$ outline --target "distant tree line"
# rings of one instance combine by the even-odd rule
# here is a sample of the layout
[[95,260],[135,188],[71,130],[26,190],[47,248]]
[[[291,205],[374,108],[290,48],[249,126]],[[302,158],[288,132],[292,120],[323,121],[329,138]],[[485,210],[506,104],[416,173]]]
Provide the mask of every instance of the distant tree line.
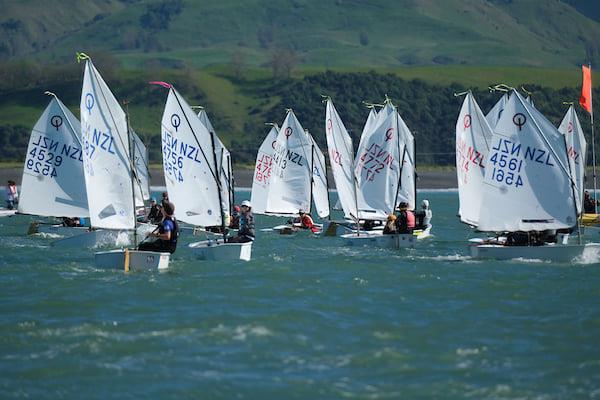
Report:
[[[422,80],[403,80],[392,74],[367,73],[341,73],[328,71],[299,79],[283,78],[253,89],[257,98],[263,98],[249,110],[242,135],[234,135],[229,121],[224,116],[210,115],[217,132],[229,147],[235,163],[253,163],[258,149],[268,130],[264,122],[283,122],[287,108],[293,109],[304,128],[308,129],[322,149],[326,150],[324,119],[325,109],[321,95],[330,96],[357,146],[364,123],[369,111],[363,102],[382,103],[387,95],[398,108],[400,114],[416,138],[417,164],[450,165],[454,163],[454,141],[456,121],[463,99],[453,94],[470,89],[460,84],[444,86],[429,84]],[[160,111],[165,97],[155,94],[157,89],[146,84],[147,80],[160,79],[177,83],[178,90],[193,104],[205,104],[206,98],[189,69],[138,72],[134,74],[115,71],[109,82],[118,98],[130,100],[134,104],[147,106]],[[30,105],[34,97],[42,112],[46,100],[40,93],[47,89],[59,88],[58,92],[68,94],[66,104],[78,104],[81,84],[81,67],[77,66],[55,71],[54,82],[44,82],[50,78],[38,76],[45,84],[26,83],[23,89],[17,89],[19,84],[29,81],[15,68],[3,68],[0,64],[0,110],[8,100]],[[554,89],[526,84],[536,106],[557,127],[568,108],[562,101],[578,101],[580,88]],[[20,160],[24,158],[30,130],[35,121],[31,121],[31,126],[0,125],[0,160]],[[151,162],[161,162],[161,148],[157,114],[157,128],[150,131],[138,130],[149,150]],[[473,93],[485,114],[500,97],[502,93],[473,89]],[[591,143],[589,117],[577,106],[580,122]],[[2,74],[11,74],[12,82],[6,82]],[[593,94],[596,99],[600,98],[600,90],[596,89]],[[277,103],[272,102],[273,97],[279,99]]]

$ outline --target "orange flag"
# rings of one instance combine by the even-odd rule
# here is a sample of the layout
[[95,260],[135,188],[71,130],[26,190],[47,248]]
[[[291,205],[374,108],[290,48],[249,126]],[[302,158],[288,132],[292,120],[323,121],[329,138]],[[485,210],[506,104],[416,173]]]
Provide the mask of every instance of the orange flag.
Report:
[[591,67],[583,65],[582,68],[583,75],[583,79],[581,95],[579,101],[581,107],[585,109],[588,113],[592,114],[592,86],[591,71]]

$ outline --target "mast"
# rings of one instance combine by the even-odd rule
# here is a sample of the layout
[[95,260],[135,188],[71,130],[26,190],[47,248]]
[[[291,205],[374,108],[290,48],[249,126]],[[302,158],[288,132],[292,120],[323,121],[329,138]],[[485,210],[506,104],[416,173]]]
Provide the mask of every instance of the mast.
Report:
[[393,204],[392,213],[394,213],[396,208],[398,195],[402,182],[402,173],[406,151],[406,146],[404,146],[404,151],[402,152],[402,156],[400,159],[400,138],[398,126],[398,119],[397,112],[394,108],[396,123],[397,138],[398,148],[398,153],[399,157],[398,159],[399,163],[398,166],[398,182],[395,196],[393,200]]
[[415,210],[417,207],[417,182],[416,161],[416,140],[413,135],[413,155],[412,153],[413,169],[414,191],[413,196],[415,203]]
[[221,217],[221,226],[223,234],[223,240],[226,241],[226,235],[225,226],[224,213],[222,201],[221,186],[219,171],[217,164],[216,149],[215,145],[214,132],[210,132],[213,157],[213,159],[216,175],[218,199],[219,201],[219,206]]
[[[593,92],[591,82],[590,83],[590,94],[589,92],[590,100],[590,118],[591,122],[592,142],[592,151],[593,173],[594,195],[594,212],[596,215],[598,211],[597,208],[597,204],[596,200],[597,194],[597,181],[596,168],[595,145],[595,137],[594,124],[592,100],[592,94]],[[588,65],[590,72],[590,79],[591,77],[591,61]]]
[[234,184],[233,174],[232,172],[231,157],[229,153],[227,157],[228,170],[229,200],[230,198],[229,205],[229,211],[230,215],[232,214],[234,202],[235,201]]
[[[311,143],[311,176],[310,188],[309,209],[309,214],[313,213],[312,212],[312,204],[314,200],[313,197],[314,174],[314,145],[315,144]],[[308,132],[305,131],[305,132],[308,136]]]
[[129,164],[130,168],[131,187],[132,193],[133,212],[134,228],[134,246],[137,248],[138,243],[137,232],[136,205],[135,202],[135,186],[134,181],[136,180],[135,171],[135,157],[135,146],[132,146],[132,142],[133,138],[131,134],[130,127],[129,119],[128,106],[129,102],[125,100],[123,103],[125,106],[125,110],[127,130],[127,134],[128,148],[130,156]]

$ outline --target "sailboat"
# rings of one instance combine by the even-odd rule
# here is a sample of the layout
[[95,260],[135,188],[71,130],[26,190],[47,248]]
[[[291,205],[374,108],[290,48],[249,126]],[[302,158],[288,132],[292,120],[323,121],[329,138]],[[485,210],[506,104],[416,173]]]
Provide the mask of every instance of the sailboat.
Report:
[[258,150],[253,177],[251,193],[251,201],[253,212],[257,214],[265,214],[268,195],[268,188],[272,173],[273,153],[279,132],[279,127],[275,124],[269,124],[271,127],[267,135]]
[[492,129],[472,94],[469,90],[465,96],[456,125],[456,165],[459,199],[459,217],[462,223],[477,227],[480,213],[483,183],[485,175],[485,163],[489,150],[492,137]]
[[560,124],[557,130],[564,136],[566,143],[568,157],[571,164],[571,179],[575,182],[576,188],[575,187],[577,210],[577,214],[580,215],[583,209],[584,185],[587,148],[587,143],[576,112],[572,104],[571,104]]
[[[127,116],[88,56],[80,55],[80,59],[85,59],[85,66],[80,107],[84,173],[88,197],[88,204],[91,227],[109,230],[126,231],[136,231],[135,172],[135,147]],[[122,268],[126,271],[140,269],[168,269],[170,253],[143,251],[132,249],[118,249],[109,251],[95,253],[95,265],[100,268]],[[137,235],[134,234],[136,247]]]
[[225,213],[225,227],[229,226],[230,216],[232,213],[234,201],[234,192],[235,188],[232,167],[231,156],[229,151],[216,134],[216,132],[211,122],[205,109],[202,106],[198,113],[198,117],[211,135],[214,135],[215,143],[215,154],[217,161],[217,165],[219,169],[219,174],[222,206]]
[[[52,98],[32,130],[28,146],[24,165],[20,199],[18,207],[18,213],[47,217],[88,217],[89,215],[83,165],[82,145],[80,138],[80,122],[58,98],[54,93],[46,92]],[[67,227],[62,225],[46,224],[42,225],[38,222],[33,222],[28,233],[41,232],[62,235],[73,235],[87,231],[86,227]]]
[[[305,131],[291,109],[290,109],[278,133],[271,152],[272,156],[270,175],[266,187],[266,201],[263,208],[254,209],[255,213],[269,215],[294,217],[302,210],[310,214],[314,203],[318,216],[325,219],[329,214],[329,203],[324,156],[309,132]],[[273,229],[282,233],[297,232],[288,224],[274,227]],[[257,184],[258,191],[263,190]]]
[[226,192],[222,187],[221,170],[217,153],[217,139],[214,132],[209,132],[185,100],[172,85],[162,82],[162,86],[170,88],[166,102],[161,124],[162,149],[164,173],[169,197],[176,207],[178,220],[196,226],[221,226],[223,234],[222,240],[209,239],[188,245],[199,258],[213,260],[240,260],[249,261],[251,257],[252,242],[242,243],[227,243],[225,225],[226,202],[223,197]]
[[[325,128],[330,164],[338,195],[338,203],[344,213],[345,221],[328,221],[324,226],[325,235],[330,236],[335,236],[352,232],[354,226],[359,230],[359,218],[357,192],[357,180],[354,171],[354,163],[353,144],[350,136],[330,97],[326,97],[326,104]],[[372,107],[365,125],[369,125],[376,117],[376,111]]]
[[[359,218],[374,220],[385,221],[388,215],[394,212],[398,203],[398,199],[402,184],[401,180],[407,148],[407,141],[411,140],[412,135],[408,136],[406,126],[402,121],[395,107],[388,99],[384,108],[380,110],[372,127],[364,132],[360,142],[354,164],[354,174],[356,178],[356,201]],[[397,248],[414,247],[417,238],[411,233],[383,235],[381,231],[376,231],[363,233],[359,232],[346,234],[341,236],[348,245],[374,245],[380,247]]]
[[595,254],[600,250],[600,244],[567,244],[567,234],[558,233],[553,241],[549,239],[558,230],[569,230],[577,225],[576,184],[571,176],[569,160],[564,136],[536,109],[513,90],[493,131],[488,154],[484,162],[485,174],[481,188],[481,206],[476,226],[479,231],[502,233],[494,240],[474,240],[470,247],[472,257],[477,258],[512,259],[517,258],[550,260],[560,262],[568,262],[591,252]]

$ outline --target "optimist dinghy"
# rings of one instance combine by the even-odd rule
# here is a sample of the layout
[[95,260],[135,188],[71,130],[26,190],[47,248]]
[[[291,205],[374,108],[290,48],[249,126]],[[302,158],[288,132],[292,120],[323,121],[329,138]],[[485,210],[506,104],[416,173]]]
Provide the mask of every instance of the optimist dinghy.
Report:
[[227,185],[230,175],[223,177],[223,147],[214,132],[208,130],[185,100],[171,84],[159,83],[169,89],[162,120],[163,164],[167,189],[171,200],[177,207],[177,219],[193,226],[209,227],[221,226],[223,240],[209,239],[189,244],[189,247],[198,258],[209,260],[250,260],[252,243],[225,243],[225,213],[229,211],[230,198]]
[[[473,147],[471,154],[486,152],[483,163],[472,168],[478,173],[468,177],[476,176],[471,187],[475,195],[474,203],[480,214],[472,214],[468,222],[483,232],[508,232],[507,237],[526,237],[530,235],[563,238],[549,242],[543,240],[533,243],[529,241],[509,240],[492,243],[471,244],[470,249],[473,257],[498,259],[529,258],[561,262],[569,262],[600,250],[600,243],[570,245],[563,234],[553,235],[556,230],[573,230],[577,223],[577,185],[572,173],[574,167],[572,158],[568,158],[565,138],[546,118],[516,91],[512,90],[491,136],[489,126],[479,115],[480,111],[471,95],[467,94],[457,125],[457,146],[459,138],[469,140],[477,137],[481,144],[481,138],[489,139],[487,148],[481,147],[472,140],[467,144]],[[470,207],[466,208],[461,195],[460,217],[464,220]],[[461,179],[457,150],[457,171]],[[467,160],[471,167],[474,160]],[[474,184],[478,179],[481,184]]]
[[[289,110],[280,130],[273,126],[259,150],[257,157],[252,190],[253,213],[273,216],[296,217],[300,210],[310,213],[313,202],[318,216],[322,218],[329,216],[329,201],[324,156],[311,135],[301,125],[292,110]],[[292,224],[286,224],[269,229],[277,232],[294,233],[304,231],[295,229]]]
[[[80,107],[84,172],[87,191],[91,227],[120,231],[135,231],[137,223],[136,218],[136,191],[142,192],[134,186],[140,182],[135,178],[135,140],[129,125],[128,117],[87,55],[78,54],[79,58],[86,60]],[[168,268],[170,254],[130,249],[120,249],[95,253],[95,265],[99,268],[111,268],[129,270],[151,269],[155,270]],[[134,234],[134,243],[137,247],[137,235]]]

